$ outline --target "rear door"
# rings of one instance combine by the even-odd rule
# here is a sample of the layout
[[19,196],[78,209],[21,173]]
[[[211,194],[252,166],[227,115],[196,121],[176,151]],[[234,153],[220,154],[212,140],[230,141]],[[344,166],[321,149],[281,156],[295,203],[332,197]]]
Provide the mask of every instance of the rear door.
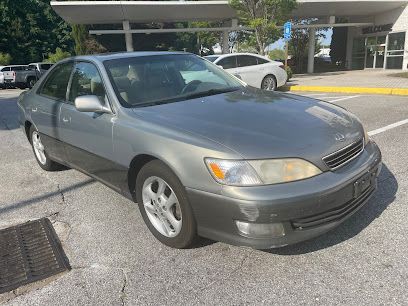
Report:
[[70,86],[68,102],[62,105],[61,112],[61,135],[65,146],[68,162],[73,166],[87,173],[96,177],[109,186],[119,191],[118,186],[122,184],[123,174],[115,163],[112,162],[113,150],[112,137],[113,125],[116,117],[114,113],[105,113],[83,112],[78,111],[74,104],[75,98],[85,95],[95,95],[108,107],[110,107],[101,76],[97,67],[92,62],[77,62],[75,65]]
[[31,114],[31,118],[34,124],[40,133],[44,145],[48,154],[55,159],[65,161],[65,152],[64,147],[61,142],[60,124],[59,120],[60,114],[60,108],[66,99],[68,83],[70,78],[73,66],[73,62],[66,62],[58,65],[51,71],[47,78],[40,87],[35,95],[35,99],[31,99],[32,103],[29,110]]
[[216,65],[222,66],[223,68],[224,69],[231,74],[236,75],[234,76],[240,77],[238,74],[237,67],[237,63],[236,56],[228,56],[222,58],[216,62]]
[[259,81],[260,75],[260,71],[259,71],[257,66],[258,62],[256,57],[249,55],[238,55],[237,58],[237,72],[241,77],[244,82],[251,86],[258,87],[259,89],[260,85]]

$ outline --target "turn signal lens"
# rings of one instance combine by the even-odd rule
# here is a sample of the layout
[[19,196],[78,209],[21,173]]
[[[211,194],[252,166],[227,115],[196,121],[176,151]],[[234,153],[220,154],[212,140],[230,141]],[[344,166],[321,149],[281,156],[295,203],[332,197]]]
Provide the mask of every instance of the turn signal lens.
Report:
[[254,170],[246,161],[228,160],[213,159],[207,158],[205,162],[211,174],[217,182],[222,184],[239,186],[258,185],[263,184]]

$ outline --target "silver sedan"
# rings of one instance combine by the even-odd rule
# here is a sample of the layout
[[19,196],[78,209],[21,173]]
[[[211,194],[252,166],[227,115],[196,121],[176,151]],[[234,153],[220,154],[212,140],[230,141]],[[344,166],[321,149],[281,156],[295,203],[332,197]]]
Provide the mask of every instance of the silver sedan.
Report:
[[57,64],[29,91],[22,93],[18,100],[21,126],[31,144],[39,166],[48,171],[75,168],[98,180],[138,204],[146,225],[157,239],[169,246],[183,248],[193,246],[199,236],[234,244],[262,248],[280,247],[317,236],[337,226],[364,205],[376,189],[378,175],[381,168],[381,154],[377,146],[367,135],[359,120],[352,114],[334,105],[305,97],[254,89],[210,62],[194,55],[185,53],[139,52],[69,58]]

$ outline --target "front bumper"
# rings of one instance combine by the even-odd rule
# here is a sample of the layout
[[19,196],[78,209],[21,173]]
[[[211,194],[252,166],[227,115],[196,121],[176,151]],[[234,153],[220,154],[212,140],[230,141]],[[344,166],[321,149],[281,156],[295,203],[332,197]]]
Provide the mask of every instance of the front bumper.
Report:
[[[198,229],[198,234],[204,237],[232,244],[248,246],[259,249],[264,249],[284,246],[306,240],[327,232],[341,223],[361,208],[370,198],[377,186],[377,178],[381,170],[381,153],[375,142],[370,142],[359,157],[333,172],[329,171],[315,177],[301,181],[284,184],[254,187],[238,187],[224,186],[220,195],[194,189],[187,188],[187,193],[197,221]],[[235,220],[251,223],[263,224],[272,223],[282,223],[286,234],[280,238],[264,237],[249,237],[239,232]],[[372,184],[360,194],[355,194],[355,184],[360,178],[368,176]]]

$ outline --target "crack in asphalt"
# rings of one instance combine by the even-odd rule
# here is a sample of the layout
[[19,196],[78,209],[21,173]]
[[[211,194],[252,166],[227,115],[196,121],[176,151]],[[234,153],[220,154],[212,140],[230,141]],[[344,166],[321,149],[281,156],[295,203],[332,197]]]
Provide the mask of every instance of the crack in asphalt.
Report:
[[125,273],[124,269],[121,269],[121,270],[123,274],[123,284],[121,289],[120,296],[121,304],[124,306],[125,304],[126,294],[125,290],[126,292],[127,283],[128,283],[126,271]]
[[60,193],[63,205],[64,204],[66,204],[65,200],[65,196],[64,193],[60,187],[60,184],[57,184],[57,188],[59,193]]
[[235,268],[229,273],[224,277],[219,278],[221,279],[216,279],[204,287],[203,287],[198,290],[202,291],[206,290],[213,286],[215,284],[221,281],[226,280],[230,278],[237,272],[242,269],[247,259],[254,253],[254,249],[250,249],[248,253],[243,256],[238,266]]

